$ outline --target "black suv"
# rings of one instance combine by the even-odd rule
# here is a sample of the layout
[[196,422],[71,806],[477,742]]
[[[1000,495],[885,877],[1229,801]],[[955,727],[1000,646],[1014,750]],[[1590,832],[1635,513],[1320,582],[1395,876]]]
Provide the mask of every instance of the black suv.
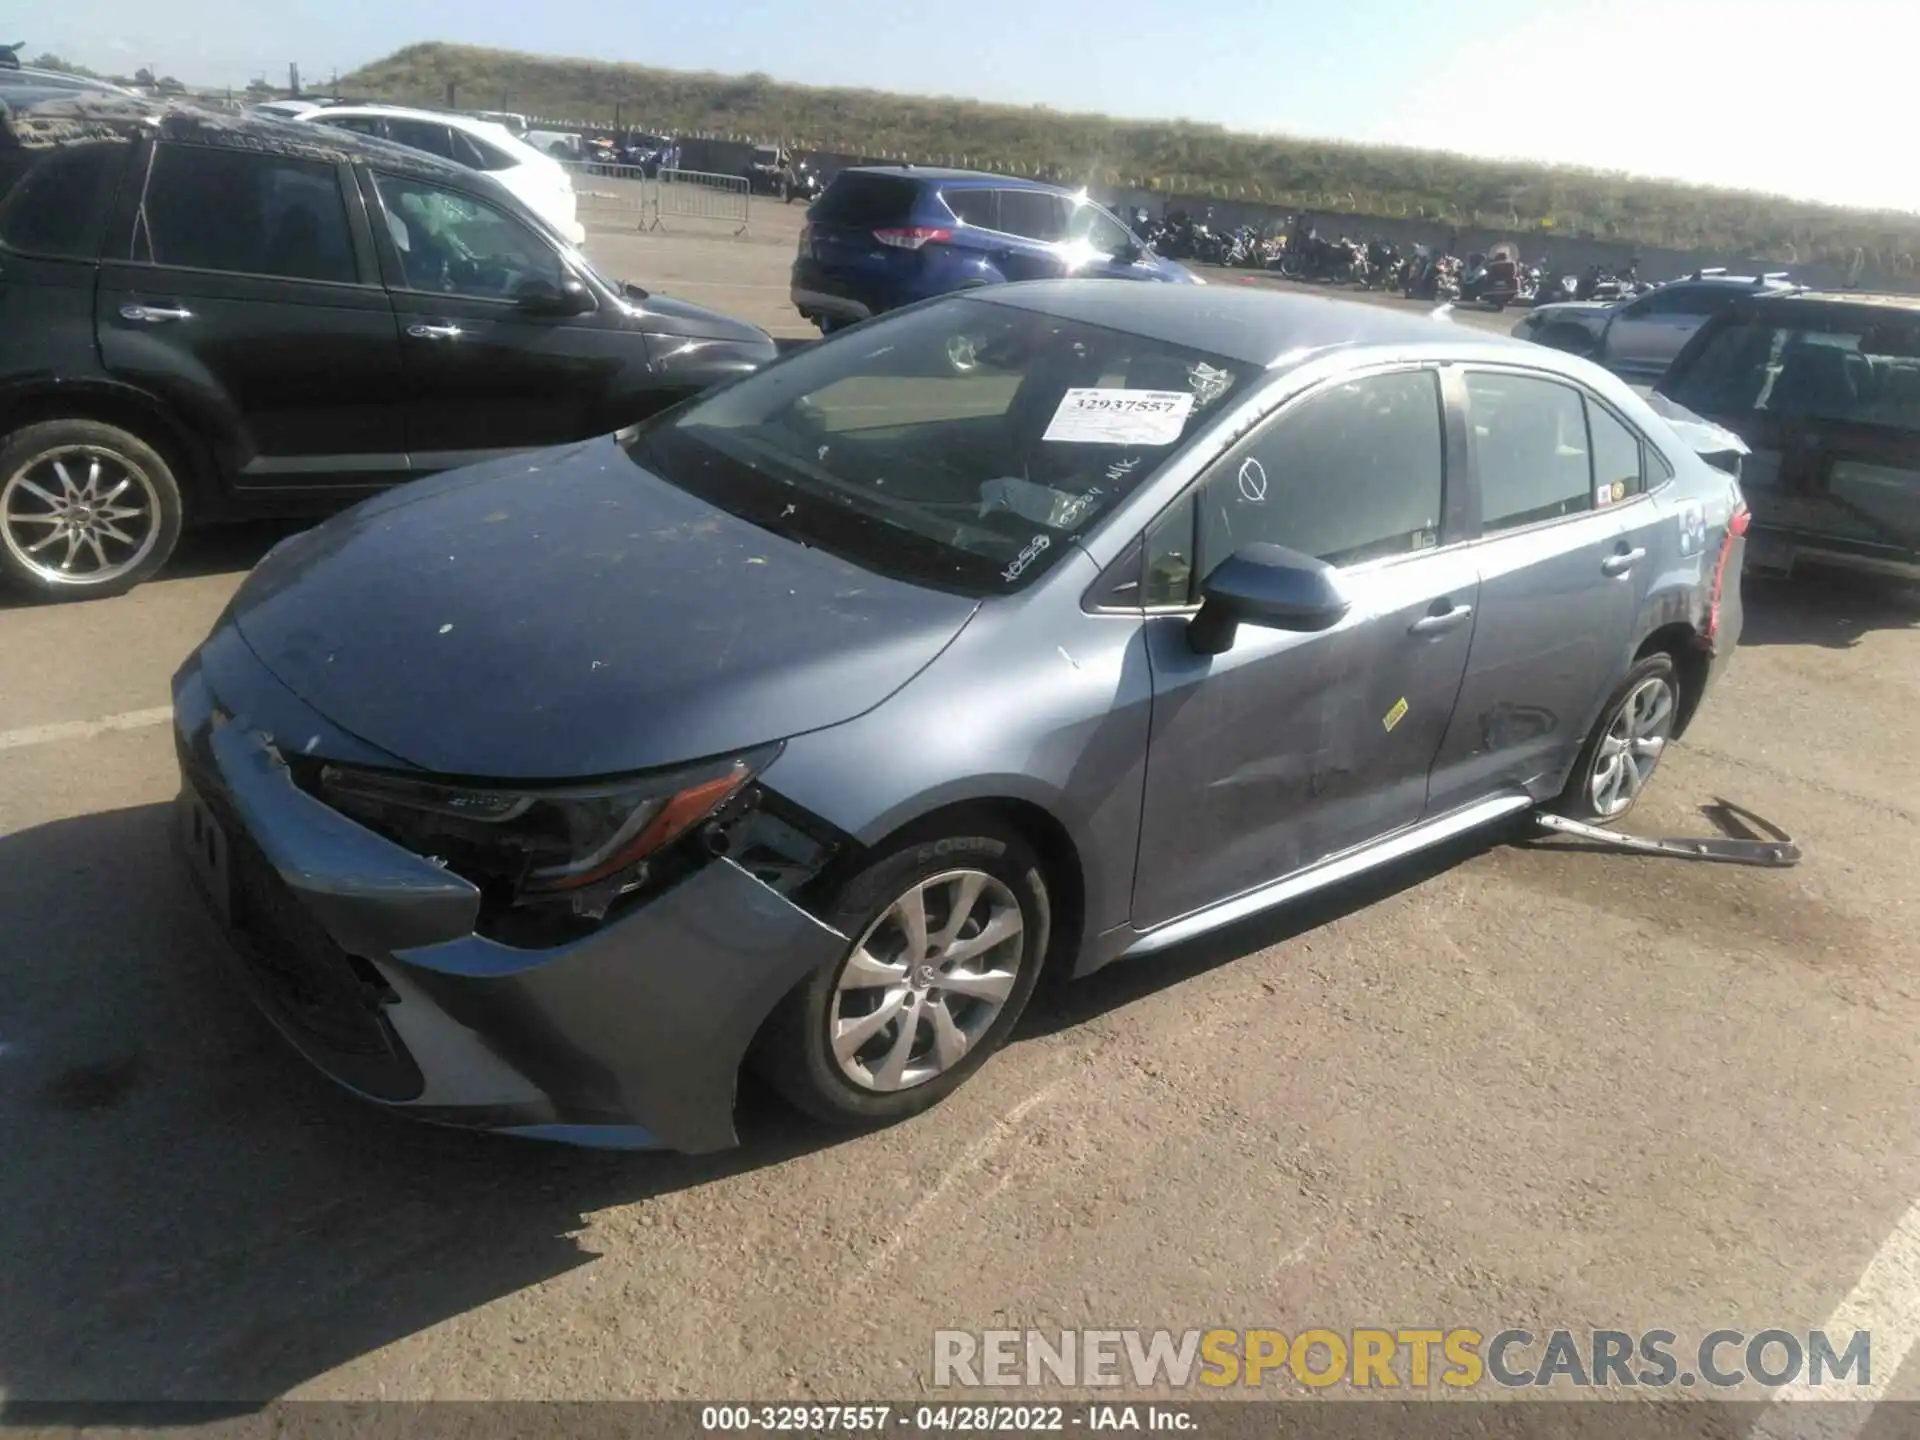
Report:
[[1656,387],[1659,393],[1737,433],[1751,448],[1739,478],[1753,517],[1745,558],[1748,570],[1789,571],[1802,558],[1920,580],[1920,296],[1801,291],[1745,298],[1709,321],[1685,347]]
[[434,157],[333,130],[117,95],[7,87],[0,96],[0,576],[47,595],[90,596],[126,591],[162,566],[186,522],[319,512],[411,478],[507,453],[604,434],[774,358],[773,340],[750,324],[609,280],[493,180]]

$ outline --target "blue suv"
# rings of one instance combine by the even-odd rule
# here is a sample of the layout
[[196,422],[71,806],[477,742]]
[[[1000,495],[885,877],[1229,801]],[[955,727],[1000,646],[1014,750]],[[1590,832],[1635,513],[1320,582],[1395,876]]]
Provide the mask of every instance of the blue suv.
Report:
[[1157,256],[1119,220],[1086,197],[1053,185],[973,171],[909,167],[855,167],[841,171],[809,210],[792,273],[791,297],[800,314],[826,331],[923,299],[959,289],[1005,281],[1075,277],[1102,277],[1190,284],[1203,282],[1183,267]]

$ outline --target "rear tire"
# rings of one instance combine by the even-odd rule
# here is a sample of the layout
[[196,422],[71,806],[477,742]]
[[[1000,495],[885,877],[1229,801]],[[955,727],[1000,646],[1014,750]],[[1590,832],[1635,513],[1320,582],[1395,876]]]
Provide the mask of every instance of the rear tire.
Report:
[[1626,817],[1651,781],[1672,737],[1684,699],[1678,670],[1670,654],[1658,651],[1637,662],[1611,694],[1571,773],[1566,787],[1550,808],[1572,819],[1605,825]]
[[155,574],[171,556],[184,526],[184,505],[173,470],[157,449],[129,431],[93,420],[63,419],[29,424],[0,442],[0,576],[17,588],[54,599],[100,598],[125,593]]
[[928,1110],[965,1082],[1008,1037],[1030,998],[1050,944],[1051,905],[1042,866],[1031,846],[1014,831],[995,823],[964,823],[956,834],[903,841],[877,857],[843,887],[821,919],[852,939],[849,951],[819,968],[780,1003],[763,1028],[751,1060],[756,1070],[795,1107],[825,1122],[854,1126],[891,1123]]

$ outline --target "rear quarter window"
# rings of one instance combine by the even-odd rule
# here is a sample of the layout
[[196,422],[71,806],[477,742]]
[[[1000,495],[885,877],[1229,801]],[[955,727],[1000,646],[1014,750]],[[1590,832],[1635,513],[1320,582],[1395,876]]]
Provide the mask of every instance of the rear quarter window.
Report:
[[119,141],[63,147],[50,150],[0,149],[0,245],[19,253],[57,258],[95,258],[99,254],[106,217],[124,172],[131,145]]
[[920,189],[912,180],[880,175],[841,173],[814,205],[810,217],[814,221],[860,228],[873,229],[904,226],[909,223]]

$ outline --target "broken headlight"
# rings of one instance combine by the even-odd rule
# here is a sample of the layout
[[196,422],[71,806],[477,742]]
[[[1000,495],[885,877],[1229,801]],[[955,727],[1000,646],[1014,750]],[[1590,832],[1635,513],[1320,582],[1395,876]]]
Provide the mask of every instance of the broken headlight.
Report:
[[743,754],[636,777],[555,787],[471,785],[329,764],[321,766],[314,784],[322,800],[365,826],[471,880],[491,899],[514,906],[563,905],[582,918],[600,919],[615,900],[648,884],[652,866],[682,835],[725,809],[778,753],[778,745]]

